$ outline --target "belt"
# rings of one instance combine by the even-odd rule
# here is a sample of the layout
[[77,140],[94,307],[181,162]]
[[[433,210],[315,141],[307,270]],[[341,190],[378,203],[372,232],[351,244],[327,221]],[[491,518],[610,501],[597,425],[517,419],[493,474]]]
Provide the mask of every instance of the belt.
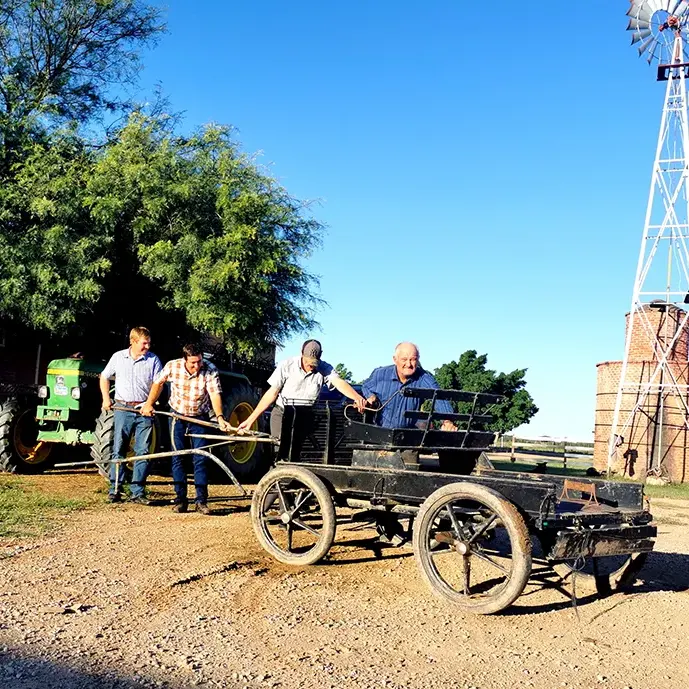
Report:
[[117,404],[129,407],[135,407],[141,405],[145,403],[145,401],[131,402],[115,399],[115,401]]

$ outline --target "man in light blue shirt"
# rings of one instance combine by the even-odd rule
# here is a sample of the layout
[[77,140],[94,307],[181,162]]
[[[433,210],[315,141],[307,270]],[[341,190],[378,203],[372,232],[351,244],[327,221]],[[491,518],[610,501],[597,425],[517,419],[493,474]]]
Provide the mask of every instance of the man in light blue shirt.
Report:
[[[113,354],[100,376],[100,388],[103,400],[102,409],[106,412],[112,411],[113,401],[110,396],[110,379],[115,377],[114,404],[119,407],[128,407],[132,410],[114,410],[114,434],[112,452],[112,460],[124,459],[132,442],[135,456],[148,455],[153,427],[153,418],[140,415],[136,410],[145,403],[154,380],[163,368],[158,357],[150,351],[151,339],[149,329],[142,327],[134,327],[130,333],[130,347]],[[145,484],[148,465],[146,460],[134,462],[131,484],[131,502],[148,505],[150,501],[145,497]],[[108,498],[109,503],[121,501],[121,491],[125,476],[124,463],[110,465],[110,488]]]

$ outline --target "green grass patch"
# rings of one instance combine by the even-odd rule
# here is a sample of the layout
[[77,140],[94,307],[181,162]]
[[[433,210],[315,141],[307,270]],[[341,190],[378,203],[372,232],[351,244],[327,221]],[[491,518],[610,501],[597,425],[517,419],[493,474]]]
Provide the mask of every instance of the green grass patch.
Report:
[[55,527],[57,520],[62,516],[76,510],[83,509],[94,502],[90,499],[72,499],[44,493],[15,477],[0,477],[0,538],[28,538],[43,535]]
[[645,487],[645,494],[652,498],[664,498],[682,500],[689,500],[689,484],[683,484],[652,485],[646,484]]

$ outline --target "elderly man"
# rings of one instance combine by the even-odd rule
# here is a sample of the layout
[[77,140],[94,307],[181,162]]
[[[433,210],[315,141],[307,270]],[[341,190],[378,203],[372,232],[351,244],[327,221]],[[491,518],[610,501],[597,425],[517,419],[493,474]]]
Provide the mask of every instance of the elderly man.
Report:
[[[398,428],[413,427],[416,422],[405,417],[405,411],[419,411],[422,400],[395,394],[404,387],[440,389],[434,377],[422,368],[419,361],[419,351],[415,344],[407,341],[397,345],[393,357],[393,365],[376,368],[362,386],[367,403],[373,406],[380,403],[386,404],[376,416],[376,424],[388,428]],[[437,411],[445,413],[454,412],[448,400],[437,400],[435,407]],[[457,431],[456,426],[448,420],[444,420],[440,429],[447,431]]]
[[354,401],[357,408],[361,412],[365,405],[365,399],[347,382],[340,377],[331,365],[321,359],[323,349],[319,341],[311,339],[303,344],[300,356],[291,357],[280,362],[268,381],[270,386],[257,405],[253,413],[239,426],[240,432],[248,430],[271,404],[276,403],[271,414],[270,424],[271,436],[279,438],[281,434],[284,410],[285,405],[305,406],[314,404],[317,399],[324,384],[336,389],[345,396]]
[[[184,448],[185,436],[203,434],[208,431],[193,420],[208,420],[211,405],[221,430],[230,429],[223,414],[220,380],[217,369],[213,364],[204,360],[201,348],[195,344],[188,344],[183,347],[183,358],[173,360],[167,363],[160,374],[156,377],[147,400],[140,413],[145,416],[153,416],[153,406],[159,397],[166,382],[170,383],[169,409],[175,414],[193,419],[189,420],[172,419],[170,432],[174,451]],[[208,515],[210,511],[207,505],[208,489],[206,459],[203,455],[193,454],[196,511]],[[173,511],[180,513],[186,512],[188,508],[187,489],[187,479],[182,456],[176,454],[172,459],[172,476],[176,496]],[[203,438],[190,438],[192,448],[196,449],[205,444]]]
[[[107,412],[112,409],[113,403],[110,397],[110,378],[115,377],[115,405],[127,408],[114,411],[114,436],[112,452],[113,460],[125,459],[130,444],[133,440],[134,455],[138,456],[148,454],[152,432],[152,419],[138,415],[137,410],[147,399],[155,377],[160,373],[162,366],[158,357],[150,351],[151,338],[149,330],[144,327],[135,327],[130,332],[130,347],[114,353],[100,375],[99,383],[102,396],[102,409]],[[131,485],[131,502],[147,505],[151,503],[145,496],[145,483],[148,466],[146,460],[134,461]],[[121,498],[121,491],[125,478],[124,463],[113,463],[110,467],[110,488],[108,498],[108,502],[119,502]]]

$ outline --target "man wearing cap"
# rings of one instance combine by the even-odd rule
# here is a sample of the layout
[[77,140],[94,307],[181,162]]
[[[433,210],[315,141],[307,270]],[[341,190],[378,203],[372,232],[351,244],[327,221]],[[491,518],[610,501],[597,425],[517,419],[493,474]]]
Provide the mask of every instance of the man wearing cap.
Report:
[[[100,375],[100,388],[102,396],[102,408],[104,412],[111,412],[113,405],[110,395],[110,378],[115,377],[115,405],[120,408],[114,411],[114,435],[112,453],[112,460],[124,459],[133,438],[133,449],[136,456],[148,454],[153,424],[152,419],[139,415],[138,410],[147,398],[155,378],[160,373],[162,366],[158,357],[150,351],[151,335],[146,327],[135,327],[130,332],[130,347],[114,353]],[[145,483],[148,466],[146,460],[134,461],[131,485],[131,502],[147,505],[151,502],[145,496]],[[108,498],[108,502],[119,502],[125,476],[125,468],[123,463],[112,463],[110,467],[110,488]]]
[[280,438],[281,433],[284,409],[285,405],[309,406],[315,403],[324,384],[337,390],[345,396],[353,400],[358,410],[363,411],[366,401],[351,385],[340,377],[331,365],[321,359],[322,345],[316,340],[308,340],[302,345],[301,355],[288,358],[280,362],[268,381],[270,386],[257,405],[253,413],[237,427],[241,430],[249,430],[262,413],[274,403],[276,403],[271,413],[270,426],[271,436]]

